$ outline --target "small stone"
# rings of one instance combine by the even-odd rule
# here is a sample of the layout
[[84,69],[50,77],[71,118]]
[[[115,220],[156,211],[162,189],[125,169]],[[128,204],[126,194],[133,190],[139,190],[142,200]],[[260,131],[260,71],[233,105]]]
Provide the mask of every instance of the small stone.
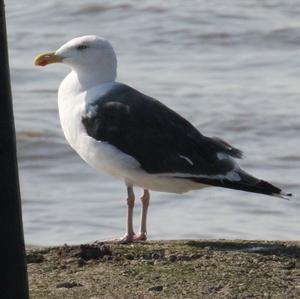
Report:
[[125,258],[129,260],[134,260],[134,255],[130,253],[126,254],[125,253]]
[[81,284],[74,282],[61,282],[63,283],[58,283],[56,286],[56,288],[68,288],[79,287],[83,286]]
[[156,260],[161,258],[162,257],[160,253],[155,252],[151,254],[151,258]]
[[81,258],[77,260],[77,263],[78,267],[84,267],[82,266],[86,265],[86,261]]
[[81,245],[79,251],[80,249],[79,253],[76,254],[76,256],[81,258],[85,260],[85,261],[93,259],[98,259],[102,258],[107,255],[110,256],[112,255],[111,249],[108,246],[104,245],[99,246],[95,245]]
[[159,292],[163,290],[163,286],[159,285],[160,286],[154,286],[149,288],[148,290],[151,291],[155,291]]
[[29,254],[26,256],[26,260],[28,264],[31,263],[41,263],[45,260],[44,259],[43,255],[39,254],[36,254],[32,253],[34,254]]
[[183,261],[188,261],[192,259],[188,256],[186,255],[185,255],[179,255],[178,254],[177,259]]
[[159,274],[155,274],[155,276],[154,274],[152,278],[155,279],[159,279],[161,276]]
[[76,258],[69,258],[64,261],[66,264],[70,264],[78,261],[77,260]]
[[101,245],[100,247],[101,253],[102,251],[103,256],[112,256],[112,251],[110,247],[106,245]]
[[173,254],[171,255],[169,255],[168,258],[169,261],[174,262],[177,260],[177,255]]
[[142,259],[147,260],[151,259],[151,256],[148,252],[147,254],[143,254],[141,257]]
[[283,265],[283,269],[288,269],[286,270],[294,269],[296,266],[296,261],[292,260],[293,261],[288,261],[287,263]]
[[203,256],[200,254],[193,254],[188,257],[191,257],[189,258],[193,260],[201,258]]
[[121,272],[121,275],[126,276],[131,272],[127,270],[125,270]]
[[102,258],[106,261],[112,261],[113,259],[113,257],[111,256],[105,256]]

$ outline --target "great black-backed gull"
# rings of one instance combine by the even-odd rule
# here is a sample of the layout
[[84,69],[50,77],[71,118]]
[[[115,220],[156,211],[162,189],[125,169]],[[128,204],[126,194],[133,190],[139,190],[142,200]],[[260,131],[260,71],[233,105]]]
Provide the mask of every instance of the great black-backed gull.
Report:
[[[241,151],[218,138],[210,138],[203,135],[189,122],[181,116],[158,101],[122,83],[116,82],[117,66],[117,59],[112,46],[107,40],[93,35],[75,38],[60,47],[57,51],[36,56],[35,64],[41,66],[61,62],[71,67],[71,71],[61,83],[58,93],[58,101],[60,120],[65,137],[75,151],[91,166],[107,174],[123,180],[127,187],[128,199],[127,197],[128,210],[127,231],[124,237],[120,239],[123,243],[146,239],[146,220],[149,201],[149,190],[178,193],[182,193],[192,190],[212,186],[222,187],[282,197],[286,198],[292,194],[283,194],[280,189],[265,181],[255,178],[241,169],[234,159],[243,157]],[[133,211],[135,196],[133,190],[133,186],[143,187],[141,225],[139,234],[135,234],[133,227]]]

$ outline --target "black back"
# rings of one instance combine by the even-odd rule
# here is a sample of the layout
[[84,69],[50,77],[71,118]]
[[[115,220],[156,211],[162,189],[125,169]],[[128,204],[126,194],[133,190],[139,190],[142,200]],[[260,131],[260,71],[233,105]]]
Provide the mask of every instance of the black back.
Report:
[[140,163],[142,168],[150,173],[182,173],[211,175],[218,174],[224,174],[233,168],[233,163],[231,159],[219,160],[216,154],[222,152],[237,158],[241,158],[241,151],[232,147],[220,139],[209,138],[203,135],[191,124],[181,116],[158,101],[141,93],[125,84],[118,84],[104,96],[100,98],[87,107],[86,115],[81,119],[88,135],[98,140],[108,142],[127,154],[135,158]]

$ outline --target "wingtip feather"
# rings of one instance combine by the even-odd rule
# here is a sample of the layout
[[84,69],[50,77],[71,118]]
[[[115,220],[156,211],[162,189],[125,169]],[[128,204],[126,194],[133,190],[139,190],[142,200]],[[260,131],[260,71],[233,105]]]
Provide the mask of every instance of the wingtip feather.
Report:
[[294,195],[291,193],[285,193],[281,192],[279,193],[274,193],[272,194],[273,196],[281,198],[286,200],[290,200],[290,198]]

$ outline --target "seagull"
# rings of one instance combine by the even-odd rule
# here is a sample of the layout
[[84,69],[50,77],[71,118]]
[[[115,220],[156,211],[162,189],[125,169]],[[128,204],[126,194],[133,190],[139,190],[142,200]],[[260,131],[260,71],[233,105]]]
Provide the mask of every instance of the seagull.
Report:
[[[242,170],[236,160],[243,157],[242,152],[221,139],[216,137],[208,137],[202,134],[187,120],[157,100],[138,91],[130,86],[116,81],[117,71],[117,59],[114,49],[108,40],[94,35],[87,35],[72,39],[55,51],[38,55],[35,59],[35,65],[44,66],[54,63],[64,63],[72,69],[61,83],[58,92],[58,106],[61,125],[66,139],[72,148],[91,166],[97,170],[124,181],[127,189],[127,233],[118,240],[122,243],[128,243],[136,241],[145,241],[147,237],[147,214],[150,197],[149,190],[164,192],[180,193],[212,186],[227,188],[280,197],[287,199],[291,194],[283,193],[281,189],[264,180],[259,179]],[[140,231],[136,234],[133,227],[133,211],[135,199],[134,185],[143,189]]]

